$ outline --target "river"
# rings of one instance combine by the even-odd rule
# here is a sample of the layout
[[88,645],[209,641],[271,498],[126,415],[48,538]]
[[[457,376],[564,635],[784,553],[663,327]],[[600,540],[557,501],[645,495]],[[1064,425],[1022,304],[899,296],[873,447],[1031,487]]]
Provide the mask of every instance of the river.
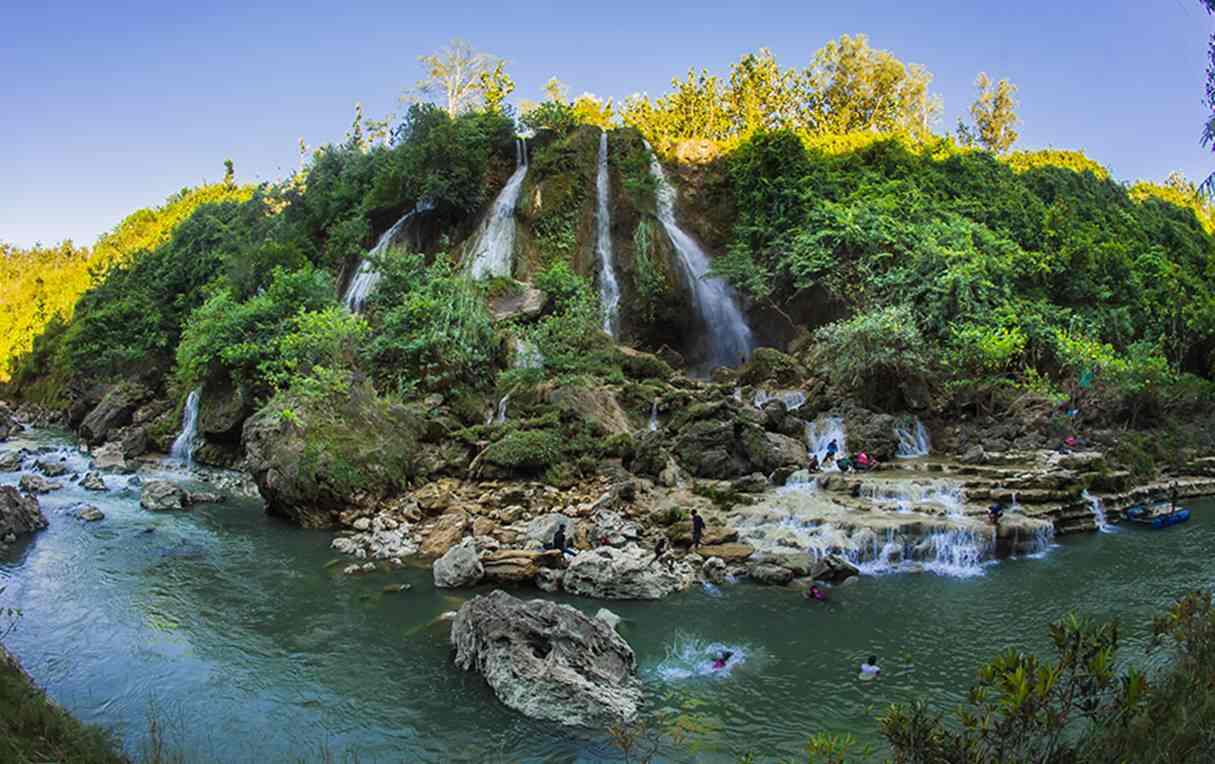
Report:
[[[134,754],[140,751],[150,713],[158,718],[169,744],[194,761],[241,762],[320,760],[324,752],[355,752],[361,761],[597,761],[614,753],[600,733],[571,732],[527,720],[499,705],[481,678],[451,666],[445,626],[434,619],[476,592],[434,591],[428,568],[359,577],[340,575],[325,532],[300,530],[266,516],[256,501],[243,498],[170,515],[144,512],[123,476],[110,475],[111,493],[91,494],[72,484],[40,499],[51,527],[0,555],[0,605],[20,608],[24,615],[5,643],[49,694],[83,720],[107,726]],[[1124,622],[1124,656],[1142,662],[1151,617],[1188,589],[1215,586],[1215,502],[1202,499],[1188,525],[1156,532],[1124,527],[1113,533],[1063,539],[1039,559],[1009,560],[990,566],[981,577],[958,579],[927,574],[869,577],[836,591],[827,605],[810,605],[794,593],[739,583],[716,591],[698,590],[657,603],[563,600],[591,613],[605,604],[624,618],[620,630],[637,652],[651,711],[689,731],[686,742],[660,760],[730,761],[749,750],[760,758],[800,755],[807,737],[818,731],[850,732],[863,742],[881,746],[874,718],[887,704],[925,697],[941,708],[961,702],[979,663],[1009,646],[1046,652],[1048,624],[1072,609]],[[728,673],[700,674],[714,642],[727,646],[742,658]],[[81,523],[66,511],[81,500],[98,505],[108,516],[96,524]],[[868,654],[876,654],[884,672],[877,683],[857,682],[857,667]],[[62,445],[61,436],[37,432],[1,447]],[[413,584],[405,593],[383,593],[392,582]],[[73,467],[83,469],[84,457],[67,449]],[[7,472],[0,483],[15,484],[20,475]]]

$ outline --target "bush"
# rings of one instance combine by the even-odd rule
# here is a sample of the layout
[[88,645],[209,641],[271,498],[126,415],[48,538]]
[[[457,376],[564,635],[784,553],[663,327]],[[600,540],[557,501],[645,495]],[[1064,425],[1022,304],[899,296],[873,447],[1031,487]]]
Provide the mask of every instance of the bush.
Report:
[[931,359],[910,308],[900,306],[885,308],[857,315],[850,319],[830,324],[818,330],[815,335],[816,344],[811,354],[813,366],[827,373],[836,388],[854,395],[867,404],[884,404],[897,408],[900,387],[908,382],[928,380],[931,372]]
[[510,432],[487,448],[483,457],[486,462],[505,469],[527,472],[537,472],[545,470],[559,461],[562,453],[563,439],[559,432],[548,430],[517,430]]

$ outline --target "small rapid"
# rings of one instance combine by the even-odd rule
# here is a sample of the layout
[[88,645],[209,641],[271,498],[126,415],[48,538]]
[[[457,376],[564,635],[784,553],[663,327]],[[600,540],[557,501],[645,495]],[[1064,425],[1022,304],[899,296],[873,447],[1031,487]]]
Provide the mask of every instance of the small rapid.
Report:
[[465,255],[471,277],[477,279],[496,277],[511,277],[513,273],[514,247],[516,222],[515,212],[528,168],[527,148],[523,139],[516,138],[516,168],[494,201],[488,215],[483,221],[477,231],[470,239],[472,243]]
[[930,455],[931,449],[931,441],[926,428],[919,419],[915,418],[909,426],[900,426],[895,428],[894,432],[899,441],[896,454],[897,458],[916,458]]

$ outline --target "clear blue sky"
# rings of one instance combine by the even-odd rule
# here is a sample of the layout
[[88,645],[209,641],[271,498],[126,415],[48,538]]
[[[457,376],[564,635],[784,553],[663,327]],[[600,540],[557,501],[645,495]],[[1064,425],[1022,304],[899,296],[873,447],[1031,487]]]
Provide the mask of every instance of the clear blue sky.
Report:
[[398,95],[422,74],[417,58],[457,36],[506,59],[519,88],[514,98],[540,98],[543,82],[556,74],[577,94],[586,91],[619,99],[633,92],[664,93],[673,76],[703,65],[721,73],[744,52],[768,46],[785,66],[804,66],[821,43],[843,33],[867,33],[874,45],[929,68],[946,106],[942,128],[952,126],[974,98],[973,80],[981,69],[1020,87],[1021,147],[1077,147],[1111,167],[1117,179],[1161,179],[1176,168],[1197,179],[1215,169],[1215,158],[1199,148],[1206,44],[1214,26],[1195,0],[1026,0],[1020,3],[883,0],[706,3],[642,2],[429,2],[273,3],[55,2],[9,3],[0,14],[4,114],[0,118],[0,239],[21,245],[70,239],[87,244],[137,207],[155,204],[182,187],[222,177],[224,158],[234,159],[240,181],[277,179],[296,166],[298,138],[315,145],[342,138],[358,100],[372,118],[396,109]]

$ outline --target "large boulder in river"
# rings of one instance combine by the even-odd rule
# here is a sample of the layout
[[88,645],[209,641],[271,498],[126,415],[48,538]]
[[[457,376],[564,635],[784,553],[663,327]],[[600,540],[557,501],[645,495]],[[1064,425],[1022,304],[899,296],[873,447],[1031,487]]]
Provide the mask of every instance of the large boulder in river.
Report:
[[380,398],[366,382],[351,381],[347,392],[320,398],[282,396],[247,420],[242,434],[248,466],[268,511],[306,527],[330,527],[338,521],[340,515],[351,508],[371,506],[389,494],[405,488],[416,473],[418,436],[424,427],[418,410]]
[[29,494],[45,494],[63,488],[60,483],[51,481],[41,476],[32,474],[27,474],[22,476],[19,482],[19,486],[21,490]]
[[0,441],[4,440],[14,433],[20,431],[21,426],[17,421],[13,413],[6,403],[0,402]]
[[37,500],[30,496],[24,496],[13,486],[0,486],[0,540],[13,536],[19,536],[29,534],[47,527],[48,523],[40,508]]
[[108,443],[97,448],[92,451],[93,466],[100,470],[126,471],[128,467],[125,454],[120,443]]
[[635,719],[643,699],[634,651],[606,621],[588,616],[569,606],[541,600],[523,601],[499,590],[476,597],[463,605],[452,623],[451,636],[455,664],[462,669],[480,672],[501,702],[527,716],[571,726],[603,728]]
[[633,546],[622,549],[601,547],[578,554],[570,560],[562,582],[563,589],[572,594],[602,599],[634,599],[651,600],[663,598],[674,592],[686,590],[693,583],[694,575],[690,566],[680,561],[654,561],[652,551]]
[[107,440],[113,432],[131,423],[133,413],[141,403],[150,397],[149,391],[141,385],[133,383],[120,383],[109,388],[98,404],[84,417],[79,429],[82,440],[91,445],[101,443]]
[[186,505],[186,495],[185,491],[172,482],[161,480],[148,480],[142,484],[140,506],[149,511],[176,511],[184,509]]
[[434,562],[432,571],[435,586],[439,588],[460,588],[476,585],[483,577],[485,572],[473,540],[467,537],[463,542],[450,548],[444,555]]
[[245,420],[253,414],[253,397],[245,387],[233,385],[225,376],[224,381],[208,383],[199,397],[198,432],[208,441],[223,443],[239,444]]
[[10,451],[0,452],[0,472],[8,472],[19,471],[23,464],[25,457],[25,452],[21,450],[16,451]]

